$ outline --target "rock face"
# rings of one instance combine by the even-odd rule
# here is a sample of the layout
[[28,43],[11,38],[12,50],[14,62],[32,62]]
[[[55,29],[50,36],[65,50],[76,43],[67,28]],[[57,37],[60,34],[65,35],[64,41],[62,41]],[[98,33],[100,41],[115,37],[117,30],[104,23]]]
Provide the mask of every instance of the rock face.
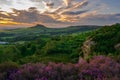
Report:
[[95,46],[95,42],[91,40],[93,39],[91,38],[87,40],[86,40],[83,45],[82,48],[84,59],[86,59],[91,53],[91,48],[94,44]]
[[114,47],[116,50],[120,50],[120,43],[119,43],[114,46]]

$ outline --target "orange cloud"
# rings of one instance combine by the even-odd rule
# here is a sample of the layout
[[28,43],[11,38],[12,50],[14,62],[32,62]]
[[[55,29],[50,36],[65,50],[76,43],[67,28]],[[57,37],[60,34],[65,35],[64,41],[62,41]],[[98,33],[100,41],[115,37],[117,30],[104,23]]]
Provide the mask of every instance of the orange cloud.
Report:
[[[57,21],[64,22],[78,22],[79,18],[78,17],[83,13],[85,13],[89,10],[80,10],[83,6],[87,6],[88,2],[87,0],[84,0],[80,2],[75,2],[74,4],[70,4],[73,2],[70,0],[63,0],[64,4],[66,4],[66,6],[59,6],[56,8],[49,8],[49,10],[47,10],[41,14],[43,14],[46,15],[52,18]],[[50,4],[48,3],[43,3],[46,4]]]
[[[37,24],[42,24],[51,26],[52,25],[57,25],[58,23],[58,26],[63,25],[80,24],[87,23],[87,22],[91,24],[97,22],[95,21],[103,20],[101,19],[105,20],[106,14],[104,17],[97,14],[101,8],[103,11],[104,7],[103,6],[99,8],[95,7],[93,9],[93,6],[89,7],[91,3],[88,2],[88,0],[61,0],[60,5],[57,5],[57,1],[53,0],[50,2],[46,0],[43,1],[43,2],[39,0],[33,0],[31,1],[41,2],[41,5],[43,9],[39,9],[35,7],[31,7],[27,9],[23,10],[19,10],[14,8],[10,10],[12,11],[10,12],[1,11],[2,10],[4,9],[1,9],[0,12],[0,26],[31,26]],[[116,16],[114,20],[114,17],[112,17],[114,21],[119,21],[119,16],[113,15]],[[108,21],[107,18],[106,21]],[[109,15],[108,17],[110,17]],[[98,16],[100,17],[97,17]]]
[[[20,24],[17,22],[12,21],[12,19],[8,18],[6,18],[0,17],[0,24],[7,25],[13,25]],[[8,17],[9,15],[8,16],[7,12],[6,14],[3,14],[6,15],[7,14],[7,15]]]
[[4,20],[6,21],[2,20],[4,21],[0,21],[0,24],[9,25],[14,25],[19,24],[21,23],[9,21]]
[[69,5],[70,1],[71,0],[63,0],[64,3],[67,7]]
[[89,1],[85,0],[81,2],[78,2],[65,9],[64,9],[58,14],[62,14],[66,12],[73,11],[74,11],[74,10],[79,8],[80,9],[84,6],[88,4],[88,2]]

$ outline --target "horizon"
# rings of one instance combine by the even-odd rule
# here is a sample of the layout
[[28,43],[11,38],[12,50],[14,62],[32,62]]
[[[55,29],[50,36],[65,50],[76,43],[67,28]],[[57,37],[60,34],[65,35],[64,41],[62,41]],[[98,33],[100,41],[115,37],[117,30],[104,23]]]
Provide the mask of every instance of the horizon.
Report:
[[119,6],[120,1],[116,0],[110,0],[112,1],[106,0],[107,1],[102,0],[98,0],[94,1],[90,0],[53,0],[19,0],[21,1],[13,0],[0,0],[0,29],[10,28],[21,28],[34,26],[38,24],[41,24],[46,26],[50,28],[60,28],[70,26],[74,26],[81,25],[79,26],[86,25],[96,25],[100,26],[107,25],[111,25],[120,22],[120,9],[119,11],[120,4]]
[[[41,26],[39,27],[44,26],[46,28],[51,28],[51,29],[53,28],[56,29],[54,28],[59,29],[63,28],[76,27],[84,27],[82,26],[86,27],[91,26],[96,26],[100,27],[101,26],[102,28],[102,25],[72,25],[74,26],[69,25],[71,26],[58,27],[50,27],[40,24],[34,24],[36,25],[25,27],[3,27],[5,28],[1,27],[0,26],[0,30],[10,30],[15,29],[28,28],[32,28],[37,27]],[[111,26],[109,25],[103,25],[104,26]],[[116,22],[115,24],[117,24]],[[113,25],[113,24],[112,23],[112,25]]]

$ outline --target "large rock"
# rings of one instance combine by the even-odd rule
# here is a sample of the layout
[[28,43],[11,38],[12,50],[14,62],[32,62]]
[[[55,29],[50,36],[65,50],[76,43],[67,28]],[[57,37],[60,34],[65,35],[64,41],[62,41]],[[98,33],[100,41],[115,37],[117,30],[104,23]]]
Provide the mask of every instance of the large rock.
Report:
[[87,40],[86,40],[83,45],[82,48],[84,59],[86,59],[91,53],[92,52],[91,48],[94,44],[95,46],[95,42],[91,40],[93,39],[91,38]]
[[116,50],[120,50],[120,43],[119,43],[114,46],[114,47]]

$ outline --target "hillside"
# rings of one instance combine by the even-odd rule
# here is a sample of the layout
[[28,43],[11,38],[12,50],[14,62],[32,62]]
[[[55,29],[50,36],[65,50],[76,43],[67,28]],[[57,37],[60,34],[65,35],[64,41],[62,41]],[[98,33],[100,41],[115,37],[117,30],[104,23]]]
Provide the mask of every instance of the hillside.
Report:
[[106,55],[114,57],[120,61],[119,58],[120,60],[120,24],[115,24],[111,26],[105,26],[93,32],[92,35],[90,35],[88,39],[84,42],[84,44],[82,48],[83,48],[83,50],[85,57],[89,56],[92,55],[90,56],[99,55]]
[[[78,61],[79,57],[83,57],[86,59],[93,57],[91,56],[99,55],[103,55],[110,56],[114,58],[119,61],[120,55],[120,24],[114,24],[116,25],[109,26],[105,26],[99,29],[92,31],[81,33],[77,33],[65,35],[60,35],[52,36],[54,35],[48,36],[44,36],[46,35],[41,36],[37,36],[37,38],[31,39],[31,42],[29,39],[34,37],[31,36],[32,34],[32,32],[30,36],[21,36],[23,38],[18,37],[13,39],[17,40],[15,41],[25,40],[26,38],[26,42],[23,43],[22,41],[19,43],[5,45],[1,45],[0,48],[1,56],[4,55],[9,52],[9,55],[4,56],[6,57],[5,59],[1,57],[1,62],[8,60],[6,61],[10,60],[9,59],[13,61],[16,59],[14,56],[18,57],[17,58],[16,62],[17,60],[17,62],[22,64],[32,62],[39,62],[48,63],[49,61],[58,62],[65,62],[63,63],[71,62],[73,63]],[[33,27],[27,29],[29,29],[33,30],[34,28],[35,30],[42,29],[49,29],[45,27],[40,25],[41,26],[37,26]],[[18,32],[19,32],[20,29],[16,29],[18,30],[12,30]],[[72,28],[74,27],[69,27],[69,29]],[[21,31],[23,31],[22,29]],[[21,33],[22,35],[22,32]],[[13,36],[14,38],[14,35]],[[12,56],[9,56],[10,55]],[[60,57],[57,57],[58,56]],[[40,57],[42,58],[39,58]]]
[[[41,36],[31,41],[26,41],[22,44],[18,43],[12,44],[0,45],[0,80],[35,80],[33,79],[40,80],[120,80],[120,30],[120,24],[114,24],[116,25],[109,26],[105,26],[99,29],[94,30],[81,33],[77,33],[65,35],[59,35],[48,37]],[[33,30],[35,28],[41,28],[41,27],[37,27],[28,28]],[[43,29],[48,29],[44,27],[43,27],[42,28]],[[16,30],[12,30],[17,32],[19,32]]]
[[43,25],[38,24],[38,25],[28,28],[15,29],[11,30],[1,31],[0,34],[0,40],[3,41],[11,42],[22,41],[29,41],[34,40],[39,37],[44,37],[42,36],[46,37],[60,35],[66,35],[74,33],[78,33],[92,30],[102,27],[100,26],[71,26],[64,28],[48,28]]

